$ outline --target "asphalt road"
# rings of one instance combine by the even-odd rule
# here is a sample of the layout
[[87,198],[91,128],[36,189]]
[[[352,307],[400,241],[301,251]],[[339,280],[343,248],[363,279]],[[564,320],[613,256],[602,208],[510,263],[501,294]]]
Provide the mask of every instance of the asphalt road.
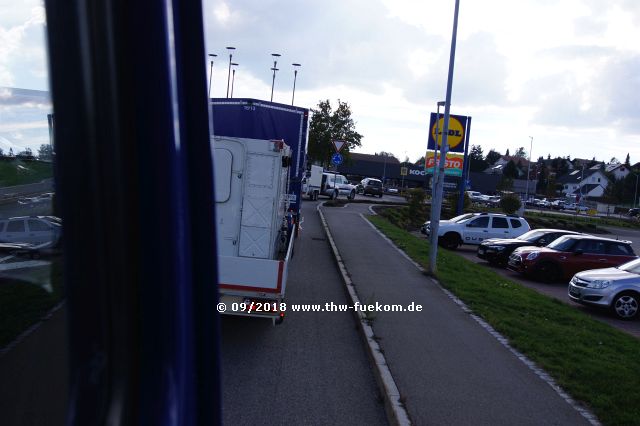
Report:
[[17,345],[0,357],[0,423],[5,426],[40,425],[65,425],[68,392],[67,367],[68,358],[66,324],[66,310],[62,307]]
[[[274,327],[269,320],[223,316],[222,328],[223,422],[230,425],[269,424],[287,425],[318,424],[357,424],[378,425],[387,423],[384,410],[362,340],[356,329],[351,312],[287,312],[285,322]],[[343,304],[347,302],[339,274],[317,214],[315,202],[305,201],[302,209],[304,220],[290,268],[286,292],[286,302],[320,304],[328,303]]]
[[543,381],[450,299],[446,294],[376,232],[359,214],[368,212],[366,204],[350,204],[342,208],[324,208],[324,212],[341,255],[360,299],[366,303],[399,304],[406,307],[413,302],[423,305],[422,312],[377,312],[372,326],[411,418],[416,425],[439,424],[510,425],[585,424],[586,420],[557,394],[547,383]]

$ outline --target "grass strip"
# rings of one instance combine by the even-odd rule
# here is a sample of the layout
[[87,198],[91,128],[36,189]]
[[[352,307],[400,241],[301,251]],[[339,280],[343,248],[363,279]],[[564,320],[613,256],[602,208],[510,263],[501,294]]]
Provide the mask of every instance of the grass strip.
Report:
[[[438,280],[510,341],[511,345],[527,356],[545,370],[574,398],[587,404],[605,425],[623,425],[640,424],[640,340],[596,320],[556,299],[545,296],[504,278],[492,271],[445,250],[438,250]],[[369,220],[412,258],[426,268],[428,264],[429,246],[427,241],[399,228],[380,216],[368,216]]]

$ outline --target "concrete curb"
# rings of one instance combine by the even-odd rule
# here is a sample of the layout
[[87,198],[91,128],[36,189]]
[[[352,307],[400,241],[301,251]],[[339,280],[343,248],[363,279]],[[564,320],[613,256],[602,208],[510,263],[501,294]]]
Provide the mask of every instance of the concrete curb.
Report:
[[[403,426],[408,426],[412,424],[405,408],[400,400],[401,396],[397,386],[393,378],[385,358],[378,343],[374,337],[374,333],[371,326],[362,312],[354,310],[354,314],[356,318],[357,327],[366,345],[367,352],[372,363],[374,375],[384,401],[385,410],[388,420],[391,425]],[[328,226],[327,222],[321,210],[323,203],[319,203],[317,208],[321,221],[340,271],[344,284],[345,291],[352,305],[359,303],[361,304],[352,281],[349,276],[348,272],[338,250]]]
[[[527,357],[519,351],[511,346],[507,338],[497,331],[482,318],[477,315],[460,299],[447,289],[434,277],[427,278],[435,285],[439,287],[448,297],[494,338],[532,371],[537,376],[547,384],[568,404],[588,421],[592,426],[600,426],[601,424],[595,415],[589,410],[582,406],[560,387],[550,375]],[[361,218],[370,226],[397,251],[417,268],[420,272],[425,273],[426,271],[420,264],[411,259],[407,253],[401,249],[362,214],[360,214]]]

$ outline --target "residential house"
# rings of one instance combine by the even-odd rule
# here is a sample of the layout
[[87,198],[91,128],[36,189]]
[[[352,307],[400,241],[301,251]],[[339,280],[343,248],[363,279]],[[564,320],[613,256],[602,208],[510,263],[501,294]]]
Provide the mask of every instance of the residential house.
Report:
[[[484,170],[484,173],[489,174],[502,174],[505,166],[512,160],[517,167],[520,163],[520,166],[518,169],[518,176],[521,177],[525,176],[529,162],[526,158],[513,156],[508,156],[504,155],[499,159],[491,166]],[[532,169],[534,169],[533,164],[532,165]]]
[[618,180],[625,178],[630,172],[629,167],[624,164],[616,163],[611,164],[607,164],[605,167],[605,172],[612,173],[615,179]]
[[605,174],[599,168],[595,170],[591,168],[589,169],[582,169],[574,170],[558,179],[556,183],[562,185],[561,191],[566,195],[578,195],[581,197],[602,197],[609,182],[609,181]]

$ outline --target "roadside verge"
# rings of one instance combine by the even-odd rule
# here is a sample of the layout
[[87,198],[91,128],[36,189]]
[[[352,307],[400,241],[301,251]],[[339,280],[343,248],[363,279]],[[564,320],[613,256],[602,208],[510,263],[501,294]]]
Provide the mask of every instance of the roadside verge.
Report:
[[[576,403],[567,394],[587,403],[604,424],[633,424],[640,416],[640,378],[636,373],[640,367],[640,341],[599,322],[556,301],[521,286],[452,253],[440,250],[438,261],[438,280],[442,287],[451,292],[452,298],[487,325],[486,329],[530,367],[537,365],[541,367],[536,373],[577,409],[594,425],[598,420],[585,408]],[[428,263],[428,243],[378,217],[368,219],[420,268]],[[522,359],[517,354],[524,354]]]

